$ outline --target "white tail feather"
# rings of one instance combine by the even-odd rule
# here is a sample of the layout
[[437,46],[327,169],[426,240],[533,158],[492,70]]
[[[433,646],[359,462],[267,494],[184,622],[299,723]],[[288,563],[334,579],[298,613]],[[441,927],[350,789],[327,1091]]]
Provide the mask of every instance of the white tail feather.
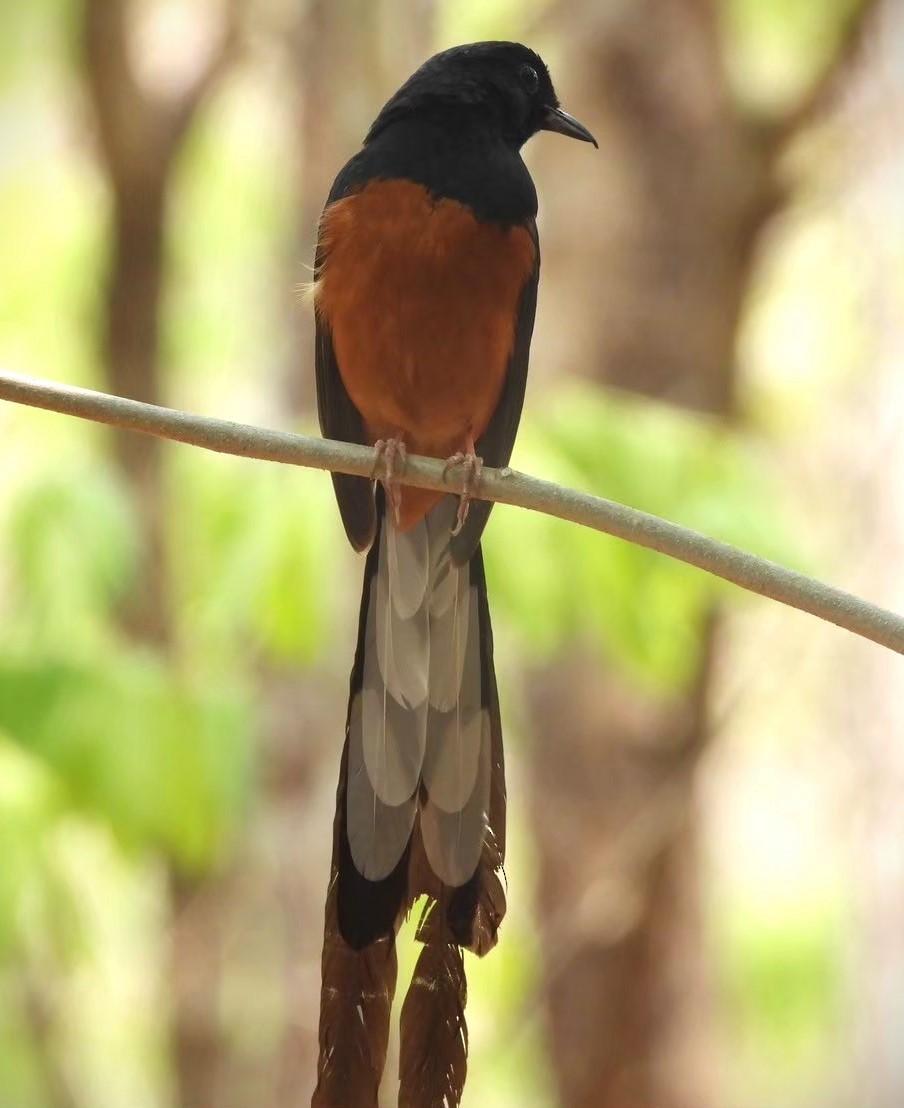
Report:
[[401,857],[409,840],[414,820],[416,797],[412,795],[399,805],[387,805],[377,796],[365,763],[362,739],[366,731],[363,725],[362,698],[359,693],[352,701],[349,719],[349,747],[346,801],[347,807],[347,833],[353,861],[358,871],[369,880],[378,881],[391,873]]
[[423,606],[427,590],[430,565],[428,532],[424,520],[407,532],[401,531],[389,521],[382,531],[381,540],[384,544],[381,553],[381,559],[385,554],[393,606],[398,616],[403,620],[412,618]]
[[421,810],[421,830],[425,851],[431,867],[438,877],[447,885],[457,887],[466,883],[474,873],[479,862],[486,834],[491,782],[490,727],[488,712],[480,711],[479,753],[474,787],[467,802],[459,812],[445,812],[430,798]]
[[[404,687],[399,685],[400,674],[391,661],[401,650],[427,649],[426,634],[419,642],[410,634],[402,635],[397,626],[399,621],[386,617],[392,602],[379,586],[371,591],[365,635],[361,695],[361,743],[364,764],[374,793],[384,804],[397,805],[413,796],[418,787],[425,747],[427,714],[426,687],[416,707],[410,707],[404,697]],[[388,640],[386,659],[379,645]]]
[[[396,527],[387,518],[381,530],[379,566],[376,577],[376,617],[375,640],[380,672],[387,691],[400,705],[414,709],[426,701],[429,669],[429,620],[425,598],[429,553],[426,526],[420,522],[414,530],[420,533],[420,542],[398,537]],[[398,573],[403,565],[414,580],[399,580]],[[415,565],[414,555],[418,550],[423,564]],[[400,562],[397,556],[400,550],[406,551]]]
[[[430,649],[428,684],[428,697],[431,707],[441,712],[449,712],[459,703],[471,620],[477,621],[476,592],[468,586],[468,568],[456,569],[450,565],[440,589],[441,598],[436,610],[431,604],[429,624]],[[475,635],[475,644],[478,648],[476,663],[479,675],[479,644]],[[452,602],[446,603],[444,592],[449,594]]]
[[447,885],[458,886],[469,880],[478,863],[486,830],[490,783],[489,721],[481,702],[481,655],[478,589],[470,585],[470,567],[454,568],[448,548],[456,501],[448,496],[409,532],[400,532],[387,516],[382,522],[378,562],[365,619],[361,691],[352,702],[349,720],[348,836],[356,868],[373,881],[389,874],[402,856],[411,832],[421,781],[426,789],[421,821],[425,849],[432,868]]
[[[432,638],[430,709],[428,716],[425,754],[422,775],[431,800],[446,812],[457,812],[466,805],[473,791],[481,745],[481,673],[477,589],[468,587],[450,615],[461,609],[459,619],[447,618],[443,623],[444,638],[449,645],[446,650],[437,649],[444,639]],[[469,573],[466,566],[459,574],[465,579]],[[431,637],[435,622],[431,620]]]

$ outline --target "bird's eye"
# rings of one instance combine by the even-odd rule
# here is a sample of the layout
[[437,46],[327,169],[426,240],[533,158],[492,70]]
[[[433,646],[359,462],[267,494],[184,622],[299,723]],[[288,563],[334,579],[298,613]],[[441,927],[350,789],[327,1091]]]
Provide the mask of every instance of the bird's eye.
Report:
[[536,70],[530,65],[525,64],[520,67],[519,75],[524,88],[532,95],[536,92],[539,86],[539,77]]

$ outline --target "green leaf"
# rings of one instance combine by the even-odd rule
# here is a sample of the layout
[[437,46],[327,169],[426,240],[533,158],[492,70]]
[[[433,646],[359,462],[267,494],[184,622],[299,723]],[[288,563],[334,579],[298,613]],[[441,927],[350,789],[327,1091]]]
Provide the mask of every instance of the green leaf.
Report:
[[17,486],[9,510],[6,542],[11,573],[11,613],[22,637],[33,643],[69,642],[80,645],[103,637],[108,632],[112,608],[129,581],[137,559],[136,529],[133,511],[120,483],[106,464],[70,460],[64,470],[38,471]]
[[182,684],[150,656],[122,652],[117,660],[94,668],[65,661],[0,659],[0,726],[11,738],[53,770],[73,807],[107,822],[124,846],[162,849],[184,868],[198,870],[215,865],[226,853],[245,805],[250,774],[250,719],[241,695],[234,689],[194,688]]
[[337,599],[336,576],[330,569],[339,555],[339,529],[327,521],[336,511],[330,483],[322,474],[306,473],[294,468],[239,463],[212,467],[186,457],[179,463],[179,498],[173,527],[180,635],[198,655],[247,659],[250,650],[280,664],[309,663],[321,654]]
[[64,806],[62,793],[48,768],[11,743],[0,732],[0,841],[3,845],[0,873],[0,962],[21,946],[22,927],[28,905],[40,896],[45,865],[44,855],[48,838]]
[[858,0],[723,0],[723,41],[732,83],[740,96],[747,102],[769,112],[784,109],[805,95],[815,79],[831,64]]

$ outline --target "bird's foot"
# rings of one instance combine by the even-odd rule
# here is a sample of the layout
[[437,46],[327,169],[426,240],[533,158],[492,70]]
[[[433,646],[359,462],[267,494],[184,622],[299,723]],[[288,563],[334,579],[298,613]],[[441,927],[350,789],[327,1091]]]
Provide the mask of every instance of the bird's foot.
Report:
[[470,502],[478,490],[483,467],[483,459],[476,455],[473,442],[469,442],[467,451],[458,452],[446,459],[443,471],[444,481],[450,469],[462,467],[464,474],[464,488],[459,500],[455,526],[452,531],[453,536],[459,534],[467,518]]
[[379,479],[383,486],[387,502],[397,526],[400,522],[401,498],[401,485],[399,479],[404,473],[407,456],[407,447],[400,436],[387,439],[379,439],[374,445],[374,463],[371,475],[373,479]]

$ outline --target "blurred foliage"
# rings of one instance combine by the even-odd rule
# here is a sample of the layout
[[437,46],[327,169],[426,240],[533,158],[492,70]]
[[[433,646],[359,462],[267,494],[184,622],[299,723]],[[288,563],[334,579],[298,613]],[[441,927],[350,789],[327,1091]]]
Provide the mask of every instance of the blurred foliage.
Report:
[[[79,929],[70,925],[78,916],[70,903],[64,911],[58,911],[58,904],[66,898],[54,894],[59,892],[52,879],[54,860],[52,845],[55,831],[66,814],[66,803],[59,783],[52,771],[5,738],[0,739],[0,836],[4,849],[4,863],[0,870],[0,963],[8,961],[12,953],[19,951],[30,935],[39,936],[49,930],[68,943],[75,941]],[[67,923],[61,930],[56,925],[61,922]],[[33,930],[23,925],[27,922],[33,926]]]
[[319,475],[254,463],[224,463],[214,466],[183,453],[178,459],[175,483],[180,491],[173,504],[174,571],[180,639],[200,667],[213,663],[241,667],[263,657],[272,664],[311,665],[321,656],[338,602],[340,580],[322,571],[339,556],[337,528],[325,525],[334,509],[332,486]]
[[[778,487],[761,452],[747,439],[717,424],[676,408],[575,384],[562,385],[534,403],[520,434],[513,464],[569,487],[584,488],[781,561],[801,562],[782,517]],[[498,507],[487,541],[488,570],[495,609],[508,618],[536,659],[580,641],[598,648],[640,682],[661,691],[681,687],[698,668],[702,624],[715,599],[737,597],[735,589],[698,570],[643,548],[544,516]]]
[[120,649],[118,665],[105,656],[98,666],[80,665],[72,661],[0,659],[0,725],[7,735],[52,768],[69,802],[77,809],[107,822],[124,846],[132,848],[161,848],[186,868],[206,868],[222,857],[240,808],[243,781],[248,779],[248,721],[232,690],[224,695],[186,688],[155,660]]
[[[757,368],[757,374],[745,374],[745,399],[753,420],[771,432],[794,434],[828,419],[838,390],[862,373],[864,352],[869,346],[869,310],[865,295],[868,284],[868,244],[858,241],[852,229],[824,210],[817,196],[784,220],[785,246],[781,252],[765,259],[761,294],[752,299],[740,331],[739,354],[744,369]],[[838,256],[845,256],[846,265],[836,265]]]
[[64,470],[38,468],[21,476],[6,510],[7,569],[16,585],[9,597],[11,636],[6,639],[7,647],[50,649],[58,642],[74,642],[84,649],[90,643],[102,648],[111,630],[113,608],[137,566],[136,523],[132,506],[107,464],[75,462]]
[[784,1097],[800,1103],[821,1092],[821,1081],[813,1077],[825,1063],[825,1044],[836,1039],[842,1020],[845,991],[845,953],[849,946],[851,921],[845,905],[847,890],[815,891],[802,887],[795,897],[778,902],[767,896],[734,895],[713,917],[717,922],[716,943],[725,968],[721,999],[725,1018],[737,1048],[737,1065],[756,1103],[779,1103]]
[[170,270],[165,311],[165,357],[175,391],[191,399],[253,389],[256,382],[290,353],[285,314],[291,290],[284,288],[282,297],[273,294],[286,280],[288,259],[296,262],[299,282],[307,278],[306,260],[295,256],[293,137],[289,110],[273,101],[274,90],[240,72],[224,85],[189,135],[176,168],[169,239]]
[[77,41],[78,7],[67,0],[34,0],[27,4],[5,5],[3,11],[3,33],[0,37],[0,90],[11,89],[12,93],[29,92],[37,88],[47,90],[56,85],[57,91],[68,75],[64,64],[72,59]]
[[440,5],[438,36],[442,43],[451,45],[456,43],[504,38],[518,38],[523,36],[523,28],[549,10],[548,0],[483,0],[479,3],[467,0],[463,2],[448,2]]
[[730,74],[737,94],[742,101],[765,114],[774,114],[799,102],[828,69],[852,17],[862,5],[860,0],[721,0],[724,46]]

